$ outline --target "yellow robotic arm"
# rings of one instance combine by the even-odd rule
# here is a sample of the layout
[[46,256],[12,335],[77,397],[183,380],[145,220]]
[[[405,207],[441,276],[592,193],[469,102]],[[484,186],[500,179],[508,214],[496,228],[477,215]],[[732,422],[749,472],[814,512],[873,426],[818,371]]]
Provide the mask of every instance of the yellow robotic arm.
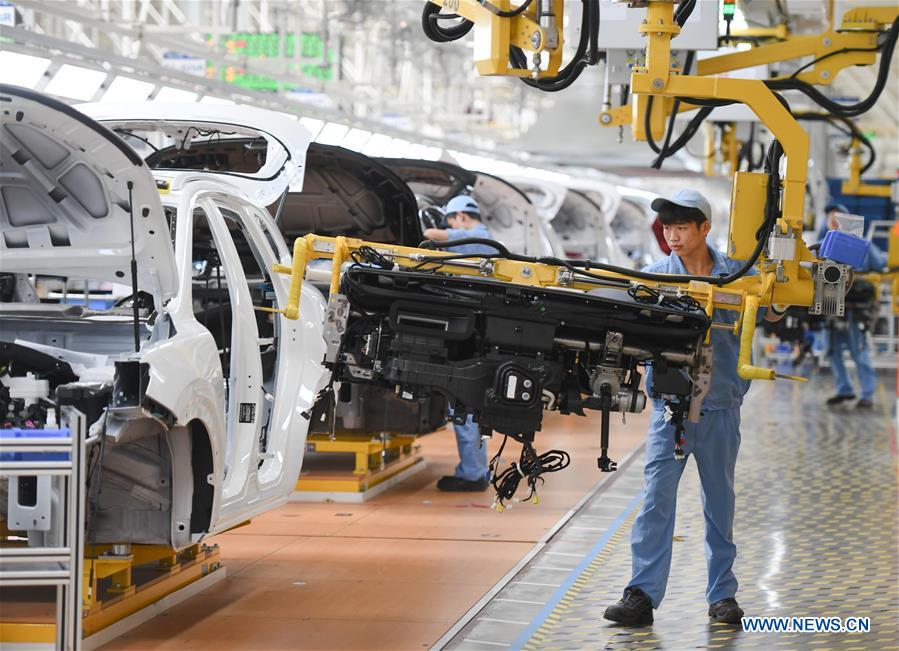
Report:
[[[718,75],[759,66],[812,57],[811,61],[790,76],[794,79],[811,84],[830,85],[841,71],[851,66],[872,65],[877,61],[878,35],[899,17],[899,7],[861,7],[844,13],[839,29],[831,28],[818,34],[797,36],[784,33],[781,41],[754,46],[750,49],[707,58],[697,62],[696,74],[700,76]],[[627,105],[603,111],[598,118],[602,126],[620,126],[630,123],[629,115],[631,110]],[[657,138],[661,137],[667,117],[671,110],[671,103],[664,104],[664,110],[653,110],[652,135]],[[636,140],[645,140],[642,124],[636,127],[634,132]],[[679,111],[696,110],[696,106],[681,104]],[[788,77],[778,77],[774,79],[788,79]]]
[[[749,364],[749,345],[755,325],[755,312],[759,307],[773,304],[810,306],[812,313],[840,313],[850,273],[848,266],[820,259],[808,249],[802,239],[809,138],[780,97],[762,80],[682,74],[671,67],[671,39],[678,35],[690,4],[684,3],[675,19],[674,0],[641,0],[647,11],[640,30],[647,38],[645,66],[633,70],[630,87],[635,99],[630,119],[635,132],[639,130],[651,100],[662,106],[654,122],[662,127],[667,111],[676,103],[686,106],[712,106],[739,102],[747,105],[776,138],[769,156],[769,174],[737,172],[733,184],[728,253],[731,258],[746,261],[747,267],[757,261],[759,274],[722,284],[719,279],[647,278],[639,273],[601,267],[590,274],[578,270],[498,258],[478,267],[481,273],[506,282],[566,286],[579,290],[599,279],[631,279],[663,291],[687,294],[700,301],[711,315],[714,307],[739,311],[741,316],[734,329],[742,332],[740,374],[747,378],[773,378],[773,372]],[[486,3],[472,0],[444,0],[439,4],[465,18],[496,40],[490,48],[489,74],[520,74],[521,65],[515,65],[511,73],[504,56],[507,50],[522,46],[521,38],[513,43],[512,25],[540,25],[540,11],[552,3],[546,0],[537,5],[523,1],[515,10],[504,2],[485,9]],[[334,258],[335,275],[342,257],[335,254],[343,247],[354,248],[365,244],[354,242],[324,244],[309,239],[296,245],[306,249],[294,257],[295,264],[319,255]],[[412,262],[417,265],[433,253],[389,247],[377,247],[401,268]],[[440,273],[472,274],[471,263],[439,262]],[[820,61],[855,53],[825,51]],[[302,269],[291,269],[292,285],[302,280]],[[862,15],[856,20],[882,20],[881,11],[874,16]],[[782,177],[778,171],[781,153],[787,159]],[[531,45],[546,46],[542,36]],[[561,25],[561,6],[554,15]]]
[[861,156],[862,150],[861,143],[858,138],[853,138],[850,148],[849,159],[849,176],[848,180],[842,183],[841,190],[842,194],[864,196],[881,197],[888,198],[892,196],[893,190],[892,184],[873,184],[864,182],[861,178],[862,168]]
[[[562,23],[565,0],[524,0],[516,7],[512,7],[510,0],[433,0],[426,4],[422,22],[427,35],[434,40],[453,40],[467,33],[466,27],[474,26],[475,50],[475,64],[479,74],[530,77],[537,79],[556,76],[560,69],[563,47]],[[529,67],[512,67],[510,59],[511,47],[532,54]],[[439,23],[452,17],[459,17],[464,20],[455,33],[439,27]],[[543,53],[549,54],[547,67],[542,66]],[[440,13],[441,8],[447,10],[449,14]]]

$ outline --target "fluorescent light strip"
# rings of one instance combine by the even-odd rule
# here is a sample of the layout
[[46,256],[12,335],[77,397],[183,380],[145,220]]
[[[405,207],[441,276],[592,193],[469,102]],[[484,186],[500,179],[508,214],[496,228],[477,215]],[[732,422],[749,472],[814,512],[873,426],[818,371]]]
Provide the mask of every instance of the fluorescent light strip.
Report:
[[173,103],[192,103],[197,100],[198,94],[194,92],[177,89],[172,87],[164,86],[158,92],[153,101]]
[[331,145],[339,145],[349,130],[348,126],[332,122],[327,122],[316,137],[315,141],[322,144]]
[[81,67],[70,64],[63,64],[45,88],[45,93],[83,101],[90,100],[96,94],[107,75],[106,72]]
[[3,82],[28,88],[34,88],[38,83],[50,64],[51,60],[9,51],[0,51],[0,67],[3,71]]
[[154,87],[153,83],[139,80],[123,76],[117,76],[109,86],[100,101],[103,102],[125,102],[144,101],[152,91]]
[[341,142],[341,146],[358,152],[361,152],[363,148],[372,136],[371,132],[364,129],[352,128],[345,136]]
[[303,126],[310,132],[310,136],[313,141],[324,126],[324,121],[319,119],[306,117],[299,118],[299,123]]

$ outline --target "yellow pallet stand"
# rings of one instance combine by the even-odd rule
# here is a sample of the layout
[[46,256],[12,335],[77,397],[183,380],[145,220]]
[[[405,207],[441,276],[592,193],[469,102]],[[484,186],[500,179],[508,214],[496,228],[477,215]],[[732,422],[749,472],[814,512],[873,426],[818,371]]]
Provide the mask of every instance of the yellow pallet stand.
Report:
[[306,457],[295,490],[301,494],[321,493],[363,494],[416,466],[425,464],[414,435],[347,432],[337,432],[333,437],[326,434],[312,434],[307,439],[306,453],[337,453],[353,457],[353,469],[344,471],[321,468],[314,459]]
[[[197,544],[179,551],[160,545],[124,545],[89,545],[85,550],[82,599],[83,607],[83,635],[86,639],[156,603],[216,571],[222,571],[218,545]],[[6,611],[0,618],[0,644],[54,644],[55,638],[54,603],[36,601],[16,614],[4,608],[0,600],[0,612]],[[0,522],[4,544],[22,544],[14,539],[15,532],[11,532]]]

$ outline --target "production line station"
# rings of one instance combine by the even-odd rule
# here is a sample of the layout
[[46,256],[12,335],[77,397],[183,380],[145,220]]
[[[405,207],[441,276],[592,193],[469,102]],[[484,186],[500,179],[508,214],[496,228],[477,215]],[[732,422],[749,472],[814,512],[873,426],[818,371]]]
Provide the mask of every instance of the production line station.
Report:
[[899,649],[899,62],[899,4],[892,0],[0,0],[0,650],[399,650]]

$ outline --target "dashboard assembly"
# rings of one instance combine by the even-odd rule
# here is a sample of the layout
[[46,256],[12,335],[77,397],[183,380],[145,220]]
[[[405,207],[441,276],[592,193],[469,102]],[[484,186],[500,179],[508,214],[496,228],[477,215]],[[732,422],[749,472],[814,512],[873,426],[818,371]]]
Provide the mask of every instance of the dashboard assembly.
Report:
[[[557,455],[543,458],[533,448],[534,434],[540,430],[544,410],[583,415],[586,408],[603,411],[599,468],[604,471],[616,470],[615,462],[608,458],[608,419],[610,412],[641,412],[647,399],[642,390],[640,366],[651,364],[655,370],[651,396],[664,399],[678,422],[683,422],[693,404],[696,414],[707,382],[696,373],[709,373],[703,342],[711,321],[695,301],[648,299],[635,288],[604,288],[588,293],[501,283],[470,277],[457,277],[423,271],[401,271],[354,263],[344,272],[339,293],[331,296],[325,335],[330,342],[325,361],[339,382],[376,384],[391,388],[404,400],[426,400],[435,393],[447,397],[458,423],[472,413],[484,437],[496,432],[523,443],[522,458],[512,466],[518,481],[526,477],[532,493],[541,473],[559,469]],[[501,491],[502,477],[492,468],[500,504],[515,491]]]

